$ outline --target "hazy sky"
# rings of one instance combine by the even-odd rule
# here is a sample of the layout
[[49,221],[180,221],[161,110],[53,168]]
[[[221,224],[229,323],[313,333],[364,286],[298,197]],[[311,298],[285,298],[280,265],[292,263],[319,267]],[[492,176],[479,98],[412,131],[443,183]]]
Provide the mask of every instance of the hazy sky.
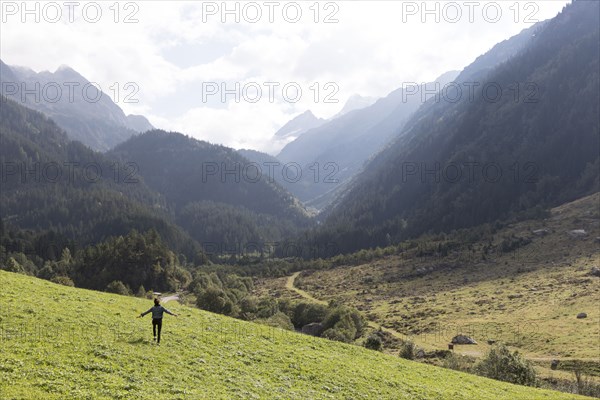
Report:
[[[54,70],[63,64],[69,65],[90,80],[96,82],[128,113],[144,114],[156,127],[186,133],[198,138],[238,148],[254,148],[272,152],[276,150],[270,140],[274,132],[290,119],[309,108],[319,117],[327,118],[337,113],[351,94],[381,97],[405,83],[430,81],[448,70],[460,70],[494,45],[538,21],[554,17],[568,1],[509,1],[491,2],[467,1],[334,1],[286,1],[228,2],[184,1],[28,2],[26,14],[21,1],[1,1],[0,56],[6,64],[27,66],[37,71]],[[124,101],[127,94],[138,103]]]

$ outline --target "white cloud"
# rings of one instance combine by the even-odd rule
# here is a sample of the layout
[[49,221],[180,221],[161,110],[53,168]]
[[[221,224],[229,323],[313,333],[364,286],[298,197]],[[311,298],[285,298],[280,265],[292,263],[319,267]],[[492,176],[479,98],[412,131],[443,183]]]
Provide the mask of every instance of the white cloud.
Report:
[[[97,23],[87,23],[81,15],[85,1],[76,10],[77,21],[73,24],[65,20],[58,23],[34,22],[31,16],[22,24],[20,15],[3,15],[6,20],[0,28],[0,57],[8,64],[28,66],[36,70],[53,70],[65,63],[106,89],[115,83],[136,82],[140,88],[138,104],[119,103],[127,113],[144,113],[157,126],[235,147],[247,147],[273,151],[271,135],[289,119],[307,109],[322,117],[328,117],[338,112],[351,94],[382,97],[405,82],[429,81],[450,69],[461,69],[495,44],[530,26],[524,19],[533,12],[540,21],[555,16],[568,1],[519,3],[518,22],[514,21],[514,2],[483,2],[475,10],[473,23],[469,23],[466,2],[457,1],[464,15],[458,23],[434,22],[432,14],[424,24],[419,14],[408,16],[403,23],[403,9],[407,10],[408,2],[370,1],[353,1],[329,2],[339,7],[335,16],[340,22],[331,24],[313,23],[313,2],[298,2],[302,9],[302,20],[297,23],[286,22],[281,13],[286,1],[274,10],[275,23],[268,23],[268,10],[261,1],[263,16],[261,23],[233,22],[233,15],[227,15],[228,23],[221,23],[221,15],[202,15],[212,3],[220,7],[222,2],[139,1],[131,3],[139,7],[134,16],[139,23],[122,23],[123,18],[135,9],[120,2],[119,23],[114,22],[113,2],[102,3],[102,19]],[[296,82],[303,88],[303,97],[296,103],[285,102],[279,90],[275,103],[262,99],[259,103],[202,101],[203,82],[226,82],[229,88],[235,83]],[[324,103],[322,84],[335,81],[340,90],[335,96],[340,103]],[[490,10],[496,4],[502,5],[502,18],[496,23],[487,22],[482,11],[487,3]],[[336,8],[320,1],[320,21]],[[311,88],[317,81],[321,88],[321,102],[314,103]],[[449,2],[427,2],[427,7],[443,9]],[[242,9],[249,2],[241,2],[238,7]],[[418,7],[425,3],[419,1],[412,3]],[[40,9],[49,2],[38,2]],[[233,8],[235,3],[229,1],[227,7]]]

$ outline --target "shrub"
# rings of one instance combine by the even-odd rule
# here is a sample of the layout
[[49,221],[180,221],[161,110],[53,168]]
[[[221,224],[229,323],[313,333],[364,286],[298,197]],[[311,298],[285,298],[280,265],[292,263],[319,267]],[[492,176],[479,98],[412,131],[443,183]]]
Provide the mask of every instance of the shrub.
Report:
[[354,332],[347,329],[339,328],[331,328],[324,331],[321,336],[328,339],[342,342],[349,343],[353,340]]
[[381,338],[377,335],[373,334],[368,337],[365,341],[364,346],[365,348],[377,351],[381,351],[383,347],[383,343]]
[[197,298],[196,306],[202,309],[216,313],[232,316],[237,315],[238,309],[234,303],[223,290],[215,287],[208,287],[207,289],[201,290]]
[[113,281],[108,284],[105,290],[107,292],[114,293],[122,295],[129,295],[130,291],[124,283],[120,281],[116,280],[117,281]]
[[315,322],[319,322],[323,320],[327,314],[327,307],[323,305],[314,303],[304,302],[300,302],[295,305],[291,319],[295,327],[300,328],[305,325]]
[[56,276],[51,279],[51,282],[59,284],[66,286],[74,287],[75,286],[74,283],[69,277],[65,276]]
[[[269,318],[277,314],[280,310],[278,301],[276,299],[268,297],[264,297],[259,300],[257,308],[258,308],[257,313],[257,318]],[[289,321],[289,316],[288,319]]]
[[136,297],[140,297],[142,298],[146,297],[147,292],[142,284],[141,284],[136,293]]
[[416,358],[416,354],[418,350],[417,346],[411,341],[406,341],[401,344],[399,356],[402,358],[410,360],[414,360]]
[[348,340],[343,341],[348,342],[352,341],[362,335],[366,324],[364,318],[359,311],[353,308],[345,306],[339,306],[330,310],[327,314],[323,322],[323,327],[326,332],[329,329],[334,329],[344,336],[348,337]]
[[494,379],[522,385],[534,386],[537,380],[535,371],[532,365],[516,351],[512,353],[505,345],[499,345],[492,348],[482,360],[476,365],[474,369],[477,374]]
[[257,322],[262,323],[266,325],[281,328],[287,330],[294,331],[294,326],[289,316],[281,312],[277,312],[277,313],[273,315],[266,319],[257,320]]
[[444,359],[442,365],[445,368],[460,371],[466,372],[470,371],[472,365],[472,361],[469,357],[453,353],[449,353]]
[[256,314],[258,310],[258,299],[254,296],[246,296],[239,302],[240,310],[240,315],[242,319],[247,320],[252,320],[256,318]]

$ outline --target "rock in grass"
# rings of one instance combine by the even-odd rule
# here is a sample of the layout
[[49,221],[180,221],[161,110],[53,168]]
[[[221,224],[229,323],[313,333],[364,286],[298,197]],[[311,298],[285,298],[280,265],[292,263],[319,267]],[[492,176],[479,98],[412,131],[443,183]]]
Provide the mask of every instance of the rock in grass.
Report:
[[303,326],[301,330],[302,333],[313,336],[319,336],[322,331],[323,327],[321,323],[310,323],[308,324]]
[[600,277],[600,269],[597,267],[593,267],[590,272],[590,275],[598,277]]
[[587,314],[583,312],[578,314],[577,315],[577,319],[582,319],[587,318]]
[[453,337],[451,341],[452,344],[457,344],[466,345],[473,344],[477,344],[477,342],[472,338],[468,336],[464,335],[458,335],[454,337]]

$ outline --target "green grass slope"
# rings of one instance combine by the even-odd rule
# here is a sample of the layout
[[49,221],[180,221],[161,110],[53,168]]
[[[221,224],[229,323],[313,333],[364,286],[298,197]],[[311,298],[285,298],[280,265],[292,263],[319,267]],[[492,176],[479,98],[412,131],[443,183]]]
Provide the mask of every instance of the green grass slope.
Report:
[[244,322],[171,303],[167,307],[180,314],[179,319],[167,316],[163,328],[163,342],[159,348],[152,344],[150,318],[136,319],[137,315],[151,306],[151,301],[61,286],[26,276],[0,271],[0,399],[142,399],[157,398],[180,399],[324,399],[333,398],[356,399],[574,399],[579,397],[559,393],[512,385],[404,360],[361,348]]

